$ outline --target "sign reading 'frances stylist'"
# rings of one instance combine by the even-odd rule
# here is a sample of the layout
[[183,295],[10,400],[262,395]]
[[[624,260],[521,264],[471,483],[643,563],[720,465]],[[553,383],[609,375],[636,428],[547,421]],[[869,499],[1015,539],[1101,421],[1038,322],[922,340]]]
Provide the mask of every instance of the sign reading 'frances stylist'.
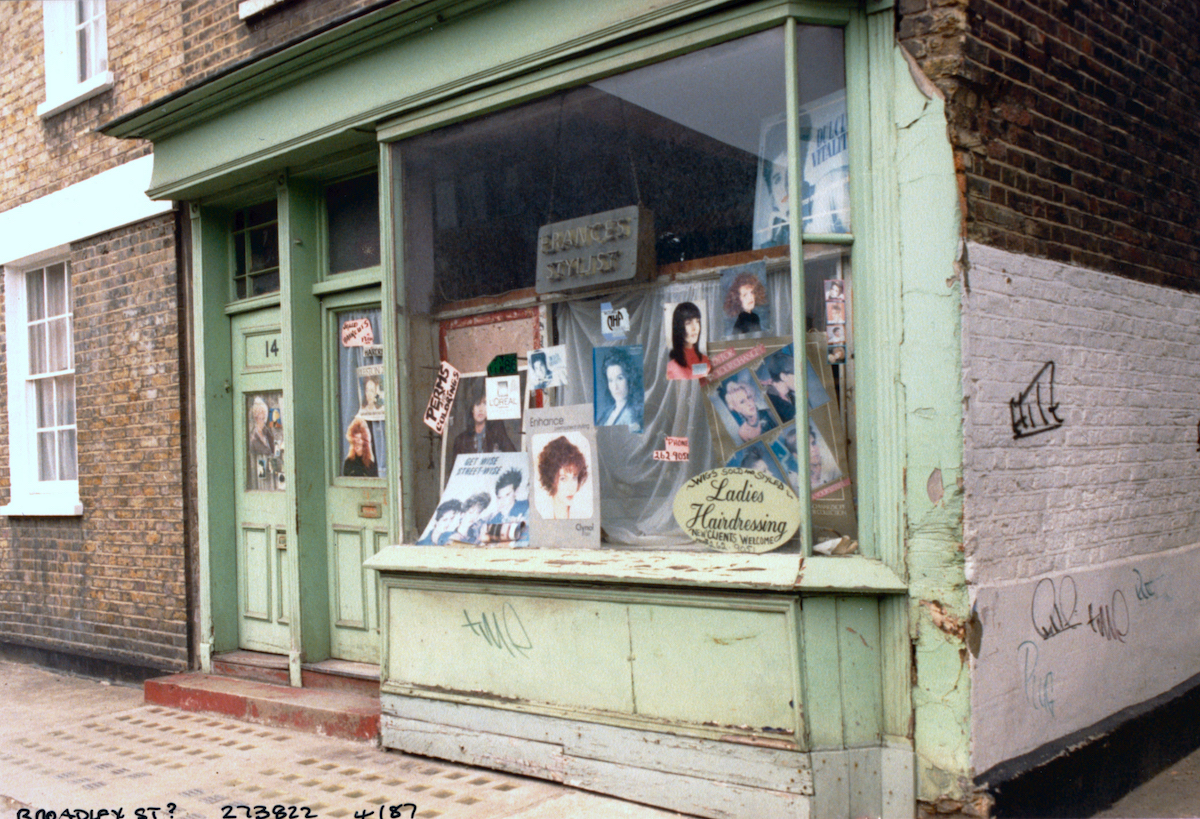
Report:
[[792,538],[801,523],[798,497],[785,483],[761,472],[747,469],[727,467],[709,471],[697,476],[684,485],[676,495],[673,508],[676,520],[690,537],[716,550],[730,552],[762,553],[776,549]]

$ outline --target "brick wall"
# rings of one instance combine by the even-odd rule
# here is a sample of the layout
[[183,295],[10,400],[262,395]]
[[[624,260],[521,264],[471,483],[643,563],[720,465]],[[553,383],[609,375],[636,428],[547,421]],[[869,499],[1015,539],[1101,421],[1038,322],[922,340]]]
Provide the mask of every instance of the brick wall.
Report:
[[182,42],[178,3],[155,0],[125,0],[107,3],[110,71],[114,74],[114,88],[52,117],[40,119],[35,110],[45,99],[43,21],[41,2],[18,0],[0,3],[0,31],[4,31],[5,53],[3,60],[4,77],[0,89],[0,211],[15,207],[151,152],[149,143],[111,139],[94,132],[100,125],[181,87]]
[[238,14],[238,0],[182,0],[184,74],[189,83],[204,79],[234,64],[335,22],[356,16],[366,10],[391,4],[397,0],[286,0],[245,21],[240,20]]
[[[177,311],[174,218],[171,214],[74,244],[70,258],[76,364],[79,489],[84,510],[82,518],[0,518],[0,640],[153,668],[180,669],[188,661],[183,470],[180,413],[179,317]],[[7,417],[0,424],[0,494],[6,502],[9,494]]]
[[1200,291],[1200,218],[1200,141],[1196,136],[1196,112],[1200,107],[1200,29],[1181,23],[1195,16],[1195,3],[1178,0],[898,0],[897,31],[900,40],[947,97],[947,111],[968,217],[968,237],[984,244],[1178,288]]
[[[1067,265],[999,252],[976,245],[971,247],[970,291],[964,298],[963,336],[964,382],[968,405],[965,421],[965,544],[969,577],[977,583],[993,583],[1090,565],[1200,542],[1200,455],[1197,451],[1200,384],[1200,297]],[[1020,439],[1015,439],[1009,401],[1018,398],[1048,361],[1053,362],[1053,398],[1062,427],[1043,433],[1041,412]],[[1050,405],[1049,371],[1041,377],[1043,406]]]
[[[1172,690],[1196,673],[1196,646],[1200,641],[1200,600],[1190,588],[1200,566],[1200,369],[1200,295],[971,243],[969,289],[963,296],[964,450],[964,547],[967,577],[983,634],[972,674],[973,763],[977,773]],[[1014,411],[1010,402],[1025,395],[1024,414]]]

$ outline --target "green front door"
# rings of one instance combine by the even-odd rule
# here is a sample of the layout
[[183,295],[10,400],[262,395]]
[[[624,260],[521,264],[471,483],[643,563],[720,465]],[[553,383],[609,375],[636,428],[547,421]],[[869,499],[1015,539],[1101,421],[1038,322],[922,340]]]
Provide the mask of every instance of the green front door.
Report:
[[387,470],[385,416],[391,409],[384,374],[379,298],[377,289],[325,298],[323,310],[326,339],[325,374],[329,429],[330,478],[326,495],[326,513],[331,639],[331,653],[334,658],[371,663],[379,662],[379,627],[375,572],[364,569],[362,563],[388,544],[391,507],[386,498]]
[[290,645],[288,617],[285,461],[283,420],[286,397],[283,388],[282,341],[278,308],[237,315],[232,318],[234,422],[234,479],[239,647],[262,652],[287,653]]

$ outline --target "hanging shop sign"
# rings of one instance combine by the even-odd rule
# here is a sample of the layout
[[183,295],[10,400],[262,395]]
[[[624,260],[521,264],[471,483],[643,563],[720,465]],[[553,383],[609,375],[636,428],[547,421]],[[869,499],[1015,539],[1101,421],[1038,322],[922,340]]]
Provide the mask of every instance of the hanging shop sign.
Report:
[[612,283],[646,278],[655,263],[652,213],[638,206],[630,206],[544,226],[539,230],[537,251],[536,291],[540,294],[596,287]]
[[673,508],[676,521],[690,537],[718,551],[750,553],[762,553],[778,548],[793,537],[800,525],[799,499],[786,483],[758,470],[732,467],[725,467],[705,472],[688,481],[676,495]]

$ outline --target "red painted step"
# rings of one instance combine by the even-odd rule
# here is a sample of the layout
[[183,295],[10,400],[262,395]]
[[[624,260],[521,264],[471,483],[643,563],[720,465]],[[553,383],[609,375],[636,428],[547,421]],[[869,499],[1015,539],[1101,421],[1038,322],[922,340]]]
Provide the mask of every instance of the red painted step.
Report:
[[377,687],[374,695],[359,691],[329,688],[297,688],[251,680],[197,673],[185,673],[147,680],[144,685],[145,702],[184,710],[215,713],[255,723],[288,728],[334,737],[372,742],[378,737],[380,707]]

